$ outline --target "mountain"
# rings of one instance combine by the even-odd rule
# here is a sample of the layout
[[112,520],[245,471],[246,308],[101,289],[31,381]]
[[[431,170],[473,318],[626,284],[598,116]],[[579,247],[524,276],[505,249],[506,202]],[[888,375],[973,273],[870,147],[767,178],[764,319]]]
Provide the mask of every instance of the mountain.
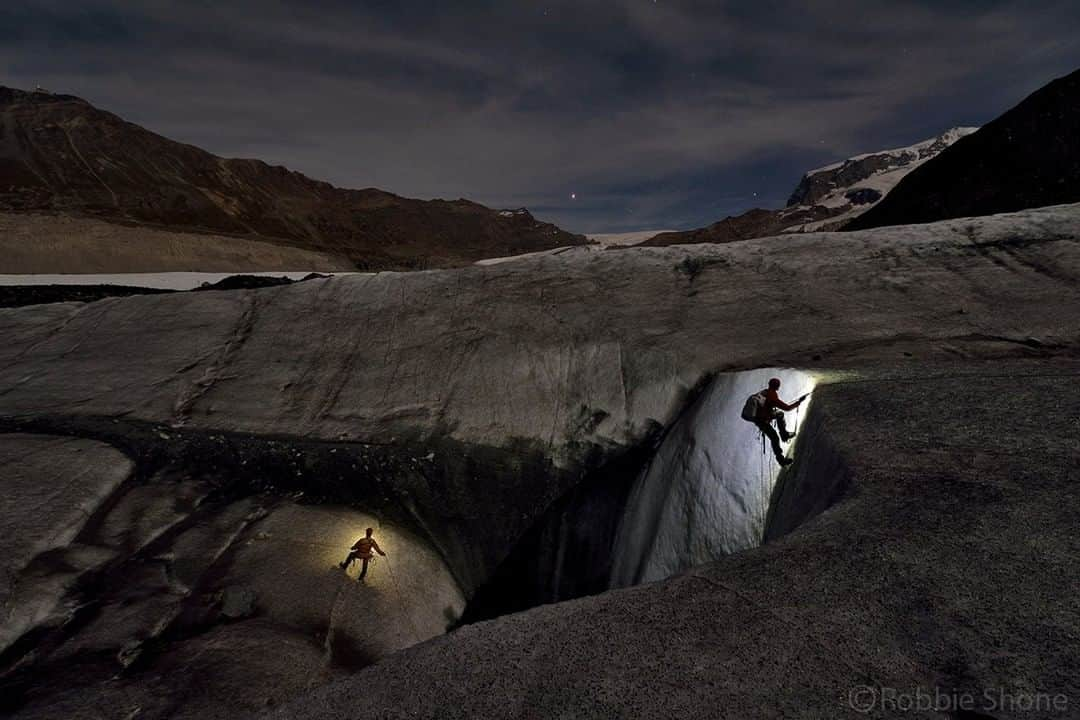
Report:
[[526,209],[497,211],[467,200],[414,200],[375,189],[341,189],[290,170],[251,159],[224,159],[198,148],[167,139],[74,97],[0,87],[0,211],[89,216],[109,221],[265,239],[311,251],[346,257],[360,269],[416,268],[465,264],[473,260],[586,243],[585,238],[536,220]]
[[644,230],[616,233],[608,233],[588,234],[587,236],[591,243],[604,247],[620,247],[631,246],[639,244],[660,234],[675,231],[664,229],[655,229],[651,230]]
[[781,234],[791,228],[797,228],[826,221],[835,213],[825,206],[813,206],[776,210],[755,208],[736,216],[730,216],[707,227],[693,230],[662,233],[640,244],[644,246],[664,246],[680,244],[715,243],[723,243]]
[[940,154],[960,139],[976,132],[978,127],[956,127],[940,135],[911,146],[865,154],[806,173],[788,201],[787,208],[821,206],[844,211],[830,217],[830,221],[838,223],[865,213],[898,185],[901,180],[914,170]]
[[860,155],[806,173],[790,197],[785,208],[773,210],[756,208],[739,215],[726,218],[705,228],[687,231],[662,233],[641,244],[654,246],[693,243],[720,243],[792,232],[805,232],[837,229],[846,222],[862,214],[877,203],[910,172],[941,153],[958,140],[974,132],[979,128],[957,127],[932,138],[910,146]]
[[1076,202],[1080,197],[1080,69],[1068,75],[1053,81],[989,124],[906,177],[884,201],[844,228],[853,230],[900,224],[924,223],[944,219],[1010,212],[1028,208]]

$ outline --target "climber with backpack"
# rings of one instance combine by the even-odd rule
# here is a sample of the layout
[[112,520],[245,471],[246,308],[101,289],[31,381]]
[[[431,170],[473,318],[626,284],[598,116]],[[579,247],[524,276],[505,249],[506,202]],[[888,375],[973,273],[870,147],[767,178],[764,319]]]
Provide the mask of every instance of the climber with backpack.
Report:
[[[742,413],[742,418],[755,424],[758,428],[769,440],[778,463],[782,466],[790,465],[793,460],[784,456],[780,441],[787,442],[794,438],[796,434],[788,432],[784,412],[794,410],[806,400],[809,394],[805,394],[793,403],[786,403],[780,399],[778,392],[782,382],[777,378],[771,378],[768,383],[768,387],[750,396],[745,403]],[[774,421],[780,433],[772,426]]]

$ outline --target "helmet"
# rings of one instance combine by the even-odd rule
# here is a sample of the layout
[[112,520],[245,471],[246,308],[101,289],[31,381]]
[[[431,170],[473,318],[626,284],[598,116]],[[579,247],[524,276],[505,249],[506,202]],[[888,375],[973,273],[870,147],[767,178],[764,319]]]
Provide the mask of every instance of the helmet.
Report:
[[769,379],[768,384],[769,388],[775,390],[780,388],[781,382],[779,378],[774,378]]

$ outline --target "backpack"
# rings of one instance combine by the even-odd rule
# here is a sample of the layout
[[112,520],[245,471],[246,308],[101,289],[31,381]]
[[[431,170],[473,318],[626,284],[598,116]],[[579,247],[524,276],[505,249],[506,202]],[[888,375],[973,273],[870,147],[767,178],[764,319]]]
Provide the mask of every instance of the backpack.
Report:
[[361,557],[371,557],[373,546],[373,541],[369,538],[365,537],[358,540],[352,547]]
[[748,396],[741,413],[741,418],[750,422],[755,422],[763,415],[767,400],[763,391]]

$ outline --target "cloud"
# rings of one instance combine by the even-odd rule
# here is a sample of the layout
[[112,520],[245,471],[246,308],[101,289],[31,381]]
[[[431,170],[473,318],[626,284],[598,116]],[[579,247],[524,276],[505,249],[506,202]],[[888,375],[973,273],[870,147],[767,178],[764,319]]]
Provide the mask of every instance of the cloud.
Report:
[[467,197],[496,206],[527,205],[572,230],[593,231],[700,225],[752,204],[782,203],[805,168],[851,154],[919,140],[952,125],[985,122],[1054,76],[1074,69],[1080,34],[1080,8],[1066,2],[881,2],[842,0],[755,3],[630,0],[530,3],[331,2],[290,3],[278,1],[165,2],[17,0],[0,9],[0,82],[24,87],[39,84],[83,97],[160,133],[230,156],[257,156],[348,187],[376,186],[416,197]]

